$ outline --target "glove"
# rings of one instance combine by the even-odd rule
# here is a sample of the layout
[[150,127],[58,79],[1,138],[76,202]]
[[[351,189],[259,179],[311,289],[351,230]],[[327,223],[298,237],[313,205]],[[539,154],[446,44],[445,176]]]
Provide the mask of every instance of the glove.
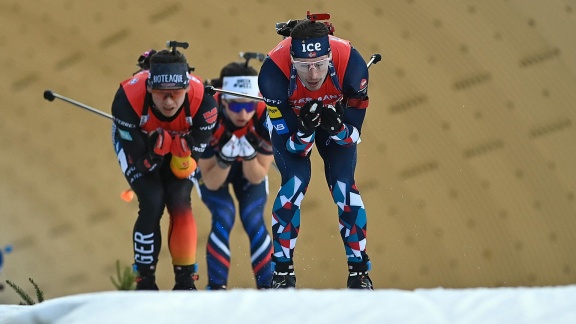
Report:
[[259,135],[255,133],[255,129],[252,125],[252,129],[247,132],[244,136],[250,145],[256,150],[258,150],[264,143],[263,144],[264,139]]
[[151,153],[159,157],[162,157],[170,152],[172,139],[170,134],[165,130],[159,128],[151,133],[148,139],[151,149]]
[[187,142],[185,138],[181,137],[180,135],[176,135],[172,140],[170,151],[173,156],[182,157],[187,157],[191,155],[191,152]]
[[321,114],[321,120],[320,127],[328,132],[330,136],[336,135],[341,131],[343,126],[342,117],[344,110],[342,105],[338,102],[334,105],[329,105],[325,106]]
[[170,152],[171,142],[171,138],[170,134],[166,131],[159,128],[149,134],[148,140],[148,144],[149,150],[142,157],[137,160],[136,165],[137,169],[141,171],[148,172],[153,171],[159,164],[163,162],[164,156]]
[[323,105],[321,101],[316,100],[312,100],[305,103],[304,106],[300,109],[300,113],[298,117],[298,131],[305,134],[310,134],[314,132],[316,127],[320,126],[320,116],[323,109]]
[[229,165],[236,160],[237,157],[240,156],[241,150],[240,151],[239,139],[228,131],[226,131],[222,136],[219,142],[219,146],[220,148],[218,152],[217,158],[225,165]]
[[196,161],[189,155],[184,157],[181,157],[176,155],[172,155],[170,162],[170,167],[173,174],[179,179],[185,179],[189,177],[196,169],[197,165]]
[[258,140],[255,136],[255,135],[251,133],[247,133],[244,137],[243,135],[239,140],[239,144],[241,149],[241,153],[240,156],[242,156],[244,160],[251,160],[255,158],[257,154],[256,148],[257,150],[258,148]]

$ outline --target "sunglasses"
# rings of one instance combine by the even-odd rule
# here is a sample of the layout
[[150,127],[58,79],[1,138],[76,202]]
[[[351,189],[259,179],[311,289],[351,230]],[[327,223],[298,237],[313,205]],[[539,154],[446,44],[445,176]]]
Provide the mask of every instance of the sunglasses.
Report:
[[294,66],[296,70],[303,72],[308,72],[313,65],[317,70],[322,71],[327,70],[329,66],[330,60],[330,58],[326,58],[321,60],[315,61],[298,61],[294,60],[292,61]]
[[187,91],[184,89],[153,89],[149,92],[151,92],[153,96],[157,97],[163,100],[170,98],[174,100],[177,100],[181,98],[185,95]]
[[239,113],[243,110],[244,110],[248,113],[255,111],[256,108],[258,103],[253,101],[247,102],[229,101],[228,103],[228,107],[231,111],[235,113]]

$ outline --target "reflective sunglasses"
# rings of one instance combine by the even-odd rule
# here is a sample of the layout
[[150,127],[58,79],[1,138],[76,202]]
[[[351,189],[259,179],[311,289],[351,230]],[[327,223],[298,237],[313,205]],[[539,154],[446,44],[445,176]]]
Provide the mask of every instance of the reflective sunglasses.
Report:
[[232,101],[228,101],[228,107],[231,111],[235,113],[239,113],[243,110],[244,110],[248,113],[255,111],[256,108],[258,103],[253,101],[245,102]]
[[166,99],[170,98],[173,100],[178,100],[182,98],[187,92],[185,89],[152,89],[151,91],[152,95],[162,100],[166,100]]
[[312,66],[313,66],[320,71],[323,71],[328,69],[330,61],[330,58],[326,58],[321,60],[315,61],[302,61],[292,60],[293,66],[294,64],[295,69],[301,72],[308,72]]

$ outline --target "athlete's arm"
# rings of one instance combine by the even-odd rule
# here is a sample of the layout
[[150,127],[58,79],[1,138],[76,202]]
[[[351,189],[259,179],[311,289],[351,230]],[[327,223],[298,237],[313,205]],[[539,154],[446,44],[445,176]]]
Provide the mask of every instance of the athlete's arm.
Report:
[[360,134],[365,117],[368,104],[368,97],[367,93],[368,81],[368,70],[364,60],[355,48],[351,48],[350,57],[345,72],[342,86],[343,100],[342,99],[344,110],[342,119],[343,121],[342,131],[330,137],[339,145],[350,145],[360,142]]
[[262,114],[255,123],[253,129],[248,131],[250,132],[256,147],[255,148],[257,153],[255,158],[247,161],[243,160],[242,165],[244,175],[249,182],[253,184],[258,184],[262,182],[268,173],[271,164],[274,159],[268,131],[264,125],[265,125],[266,114]]
[[230,170],[231,169],[230,165],[227,165],[223,168],[217,164],[218,162],[215,156],[210,157],[206,159],[203,155],[198,162],[202,177],[202,181],[203,181],[207,189],[214,191],[218,189],[223,185],[227,178]]
[[298,118],[291,108],[288,99],[288,93],[290,85],[288,79],[277,65],[268,57],[263,63],[259,75],[259,83],[260,91],[263,96],[268,107],[268,113],[273,129],[273,141],[277,147],[281,142],[289,152],[303,156],[307,156],[311,149],[313,144],[313,135],[302,138],[297,135]]
[[270,106],[279,108],[283,111],[289,111],[290,108],[288,100],[289,80],[273,60],[267,57],[263,63],[259,73],[258,80],[259,89],[267,106]]
[[212,95],[205,92],[199,108],[193,118],[193,122],[189,133],[184,137],[188,143],[192,153],[192,158],[197,161],[198,161],[205,149],[211,137],[217,118],[217,105]]
[[[219,163],[216,156],[218,153],[216,149],[220,138],[213,138],[210,145],[207,146],[198,162],[201,173],[202,179],[207,189],[215,191],[221,187],[225,182],[231,168],[230,164],[225,164]],[[221,127],[218,122],[214,128],[215,131],[219,127]]]
[[148,172],[154,170],[163,159],[158,158],[152,159],[150,152],[147,135],[142,132],[139,125],[140,121],[139,117],[132,107],[122,87],[120,87],[116,93],[113,101],[111,110],[114,118],[114,123],[123,149],[126,154],[134,163],[137,169],[142,172]]
[[351,48],[350,56],[344,77],[342,88],[344,99],[343,103],[345,108],[344,113],[344,123],[354,126],[360,133],[362,126],[364,120],[369,101],[368,98],[368,82],[369,78],[368,69],[364,60],[360,54],[356,49]]

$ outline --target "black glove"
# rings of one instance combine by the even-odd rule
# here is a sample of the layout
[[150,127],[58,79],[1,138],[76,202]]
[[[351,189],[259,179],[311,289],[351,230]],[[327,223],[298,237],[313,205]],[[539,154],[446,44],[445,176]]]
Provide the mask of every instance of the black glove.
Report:
[[257,150],[261,145],[262,138],[258,135],[256,134],[252,131],[248,131],[245,135],[246,140]]
[[323,105],[321,101],[316,100],[312,100],[305,103],[304,106],[300,109],[300,113],[298,119],[298,130],[303,133],[308,135],[314,132],[316,127],[320,126],[320,116],[323,110]]
[[342,116],[344,111],[342,104],[337,101],[335,105],[330,105],[324,106],[324,109],[322,110],[320,127],[328,132],[330,136],[335,135],[342,130],[343,120]]
[[249,143],[258,151],[265,154],[272,154],[273,152],[272,148],[268,134],[264,136],[260,134],[255,130],[254,126],[252,126],[251,130],[248,131],[245,136]]

